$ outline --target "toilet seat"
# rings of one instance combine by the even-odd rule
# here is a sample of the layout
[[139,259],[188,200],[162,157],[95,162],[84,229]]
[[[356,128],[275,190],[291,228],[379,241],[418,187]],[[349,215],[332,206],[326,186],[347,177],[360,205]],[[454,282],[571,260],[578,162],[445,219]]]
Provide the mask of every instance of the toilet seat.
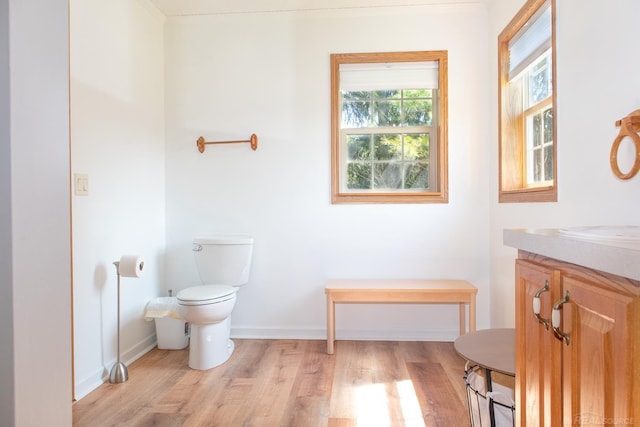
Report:
[[176,296],[179,305],[188,306],[208,305],[226,301],[235,297],[237,288],[226,285],[199,285],[184,289],[178,292]]

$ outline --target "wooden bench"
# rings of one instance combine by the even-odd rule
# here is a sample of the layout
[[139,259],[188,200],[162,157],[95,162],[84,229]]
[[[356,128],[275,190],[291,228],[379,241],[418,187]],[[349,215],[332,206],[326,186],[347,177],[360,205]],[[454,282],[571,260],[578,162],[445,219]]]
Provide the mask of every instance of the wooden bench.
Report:
[[459,303],[460,334],[462,335],[466,333],[465,304],[469,304],[469,331],[476,331],[476,300],[477,288],[468,282],[461,280],[330,280],[326,283],[325,290],[327,297],[327,354],[334,354],[335,330],[335,304],[342,303]]

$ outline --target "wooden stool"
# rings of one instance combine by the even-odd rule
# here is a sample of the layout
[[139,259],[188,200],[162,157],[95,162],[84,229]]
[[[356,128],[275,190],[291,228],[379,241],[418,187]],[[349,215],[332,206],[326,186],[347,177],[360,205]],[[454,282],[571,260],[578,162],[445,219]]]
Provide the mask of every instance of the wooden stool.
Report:
[[335,304],[344,303],[459,303],[460,335],[466,333],[465,310],[465,304],[469,304],[469,331],[476,331],[476,300],[477,288],[468,282],[461,280],[432,280],[389,279],[385,280],[330,280],[326,283],[325,290],[327,297],[327,354],[334,354],[335,328]]

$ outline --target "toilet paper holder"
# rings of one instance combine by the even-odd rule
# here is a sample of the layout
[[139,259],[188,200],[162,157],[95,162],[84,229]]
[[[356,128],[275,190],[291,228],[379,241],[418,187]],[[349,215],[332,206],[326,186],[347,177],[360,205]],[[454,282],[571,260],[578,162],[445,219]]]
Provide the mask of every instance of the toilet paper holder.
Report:
[[109,383],[116,384],[128,381],[128,371],[125,363],[121,361],[120,340],[120,312],[121,276],[128,277],[140,277],[145,262],[139,256],[124,255],[119,260],[112,263],[116,267],[117,281],[117,359],[110,372],[109,377]]

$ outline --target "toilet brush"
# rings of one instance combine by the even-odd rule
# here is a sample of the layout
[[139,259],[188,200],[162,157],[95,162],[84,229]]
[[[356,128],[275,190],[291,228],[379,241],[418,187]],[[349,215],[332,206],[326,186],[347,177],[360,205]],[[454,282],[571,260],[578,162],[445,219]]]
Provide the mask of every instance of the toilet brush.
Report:
[[117,317],[117,361],[115,365],[111,368],[109,380],[111,384],[127,382],[128,378],[128,373],[126,365],[120,361],[120,277],[119,264],[121,264],[117,261],[113,263],[116,267],[117,275],[117,286],[118,302],[117,306],[118,310]]

